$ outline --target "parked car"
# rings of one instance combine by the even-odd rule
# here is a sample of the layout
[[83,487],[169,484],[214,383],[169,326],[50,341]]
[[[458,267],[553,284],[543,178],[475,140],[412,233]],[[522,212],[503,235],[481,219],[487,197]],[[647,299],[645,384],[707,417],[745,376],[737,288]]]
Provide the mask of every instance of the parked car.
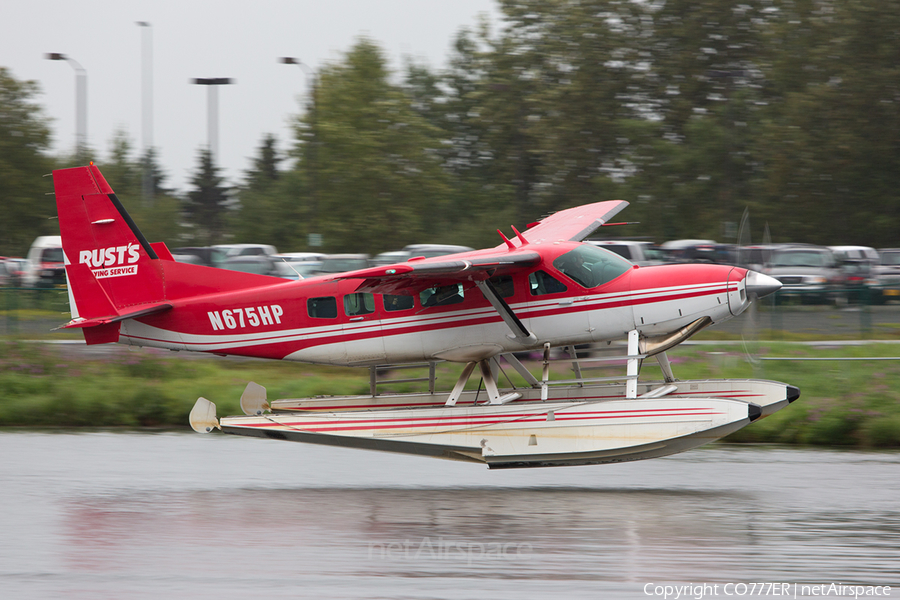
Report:
[[286,277],[285,270],[289,270],[286,265],[279,267],[278,265],[283,263],[278,263],[269,256],[265,255],[239,255],[224,260],[220,267],[224,269],[276,277]]
[[218,244],[211,247],[225,251],[226,258],[230,258],[236,256],[273,255],[278,253],[276,248],[273,245],[241,243],[243,244]]
[[475,249],[467,246],[439,244],[413,244],[405,246],[402,250],[409,253],[410,258],[422,257],[427,258],[472,251]]
[[322,259],[322,263],[316,274],[321,274],[340,273],[370,267],[368,254],[334,254],[332,255],[327,255]]
[[13,257],[5,259],[6,269],[10,277],[8,285],[14,287],[18,287],[23,285],[24,274],[27,269],[28,262],[27,259],[18,257]]
[[685,239],[665,242],[659,247],[666,261],[673,262],[692,262],[726,264],[735,264],[737,260],[737,247],[731,244],[718,243],[713,240],[695,239]]
[[880,301],[885,302],[892,300],[900,300],[900,248],[886,248],[879,250],[879,260],[874,270],[880,292]]
[[735,249],[735,265],[762,273],[764,273],[766,268],[770,265],[773,252],[781,245],[777,244],[766,244],[764,245],[757,245],[737,246]]
[[278,260],[294,263],[295,262],[300,262],[321,261],[326,256],[324,253],[310,252],[293,252],[289,253],[281,253],[273,254],[272,257]]
[[25,287],[50,287],[66,284],[66,278],[63,254],[60,236],[41,236],[35,239],[27,255],[27,263],[22,282]]
[[404,250],[394,251],[381,253],[377,255],[370,261],[373,266],[380,266],[404,262],[410,258],[411,256],[409,252]]
[[275,265],[279,272],[279,276],[290,279],[304,279],[318,274],[322,264],[322,260],[288,261],[280,260],[276,257],[271,257],[275,259]]
[[730,244],[711,243],[713,244],[699,244],[682,248],[680,252],[680,262],[694,262],[724,264],[734,264],[737,259],[735,246]]
[[842,261],[847,259],[862,260],[868,261],[873,265],[878,263],[880,259],[878,251],[871,247],[863,246],[843,245],[841,246],[828,246],[838,261]]
[[839,262],[841,277],[836,298],[839,303],[867,304],[880,303],[880,291],[877,286],[877,281],[873,270],[874,264],[867,259],[857,258],[846,258]]
[[180,254],[174,253],[173,256],[174,260],[178,262],[196,265],[205,266],[210,266],[203,261],[201,257],[195,254]]
[[213,267],[220,267],[227,257],[224,249],[216,247],[180,247],[171,251],[176,261]]
[[280,277],[291,279],[303,279],[317,274],[322,264],[322,260],[326,255],[322,253],[308,252],[296,252],[294,253],[281,253],[270,256],[274,261]]
[[840,246],[829,246],[840,266],[842,276],[840,284],[846,290],[837,295],[840,300],[852,302],[881,303],[881,292],[877,279],[876,266],[880,262],[879,252],[870,246],[842,245]]
[[785,244],[778,247],[773,251],[769,267],[765,269],[765,273],[779,280],[783,286],[779,294],[794,294],[800,296],[802,302],[818,302],[833,301],[836,297],[836,291],[842,282],[842,274],[838,263],[829,247],[801,244]]
[[378,266],[404,262],[412,258],[429,258],[465,252],[469,252],[475,250],[469,246],[438,244],[412,244],[405,247],[401,250],[380,253],[370,260],[371,266]]
[[675,262],[685,262],[685,255],[691,249],[699,245],[707,245],[716,244],[715,240],[703,239],[682,239],[667,241],[660,245],[660,250],[663,254],[666,261]]
[[642,266],[649,266],[662,264],[665,262],[663,253],[652,243],[648,241],[608,240],[588,240],[588,243],[613,252],[627,259],[634,264]]
[[8,263],[6,257],[0,257],[0,287],[7,286],[11,286],[13,279],[10,269],[10,263]]

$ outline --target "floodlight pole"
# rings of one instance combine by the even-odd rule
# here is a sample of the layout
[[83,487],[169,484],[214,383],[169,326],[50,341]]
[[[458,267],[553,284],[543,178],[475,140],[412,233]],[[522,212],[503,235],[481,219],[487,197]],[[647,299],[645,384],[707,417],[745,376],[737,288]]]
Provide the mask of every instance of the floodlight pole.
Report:
[[[280,57],[279,62],[283,64],[293,64],[301,68],[306,73],[307,99],[307,109],[310,115],[310,126],[312,138],[306,166],[310,190],[310,200],[312,216],[311,223],[311,230],[315,232],[317,228],[318,207],[316,196],[316,174],[315,167],[318,141],[316,123],[317,119],[316,92],[316,77],[313,69],[295,57]],[[310,233],[308,237],[308,245],[312,247],[323,246],[322,234],[317,233]]]
[[214,163],[218,156],[218,101],[217,86],[231,84],[235,81],[230,78],[195,78],[190,81],[194,84],[208,86],[208,148]]
[[142,127],[143,157],[142,190],[145,201],[151,200],[155,189],[149,162],[150,152],[153,145],[153,122],[152,63],[152,27],[149,22],[139,21],[135,24],[142,28]]
[[83,159],[87,148],[86,110],[87,98],[87,77],[86,70],[75,60],[62,53],[46,53],[45,58],[49,60],[64,61],[68,62],[75,71],[76,75],[76,156],[78,160]]

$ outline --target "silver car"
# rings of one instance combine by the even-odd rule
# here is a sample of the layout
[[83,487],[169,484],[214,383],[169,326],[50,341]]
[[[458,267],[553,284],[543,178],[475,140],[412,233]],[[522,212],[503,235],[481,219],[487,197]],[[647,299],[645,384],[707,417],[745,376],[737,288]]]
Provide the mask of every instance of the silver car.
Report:
[[880,258],[878,263],[874,268],[875,275],[878,281],[878,286],[881,292],[881,300],[885,302],[892,300],[900,300],[900,248],[886,248],[878,250]]
[[827,247],[803,244],[791,244],[776,247],[772,253],[769,266],[765,269],[766,274],[778,280],[783,284],[779,296],[797,295],[804,302],[822,303],[834,300],[842,278],[840,267],[831,250]]

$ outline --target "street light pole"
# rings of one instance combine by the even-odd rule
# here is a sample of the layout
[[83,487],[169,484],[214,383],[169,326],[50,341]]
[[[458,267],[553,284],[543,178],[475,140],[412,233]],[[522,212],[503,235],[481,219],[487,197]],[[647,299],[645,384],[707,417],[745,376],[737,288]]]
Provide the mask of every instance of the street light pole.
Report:
[[143,153],[142,194],[145,201],[152,200],[155,187],[152,177],[150,161],[150,153],[153,146],[153,105],[152,82],[152,27],[149,22],[139,21],[135,24],[142,28],[142,131]]
[[235,81],[230,78],[195,78],[190,81],[194,84],[208,86],[208,148],[214,164],[218,154],[218,101],[217,86],[231,84]]
[[280,57],[279,62],[283,64],[293,64],[299,66],[306,74],[307,83],[308,105],[313,105],[313,82],[315,74],[311,67],[302,62],[298,59],[294,57]]
[[70,57],[60,53],[46,53],[45,58],[49,60],[65,61],[69,63],[75,71],[76,75],[76,160],[80,161],[86,158],[85,156],[87,148],[86,110],[87,98],[87,79],[86,70],[76,61]]
[[315,167],[318,142],[317,135],[316,77],[313,69],[295,57],[280,57],[279,62],[283,64],[293,64],[301,68],[306,73],[307,97],[307,107],[310,117],[311,141],[306,163],[307,175],[310,189],[311,219],[311,232],[308,236],[308,246],[313,247],[319,247],[323,245],[322,234],[316,232],[318,225],[318,208],[316,194],[316,172]]

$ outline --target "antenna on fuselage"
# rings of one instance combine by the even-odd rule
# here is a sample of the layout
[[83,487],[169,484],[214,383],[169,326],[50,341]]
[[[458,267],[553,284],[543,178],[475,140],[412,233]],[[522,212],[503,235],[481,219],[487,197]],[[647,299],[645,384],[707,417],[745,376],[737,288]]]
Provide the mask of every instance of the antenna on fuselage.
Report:
[[297,274],[298,278],[298,280],[301,280],[305,278],[291,265],[290,261],[287,261],[285,257],[281,257],[282,262],[283,262],[293,271]]
[[520,245],[523,247],[529,244],[529,243],[522,233],[518,231],[515,227],[516,226],[511,226],[513,230],[517,235],[517,237],[521,240],[522,244]]

